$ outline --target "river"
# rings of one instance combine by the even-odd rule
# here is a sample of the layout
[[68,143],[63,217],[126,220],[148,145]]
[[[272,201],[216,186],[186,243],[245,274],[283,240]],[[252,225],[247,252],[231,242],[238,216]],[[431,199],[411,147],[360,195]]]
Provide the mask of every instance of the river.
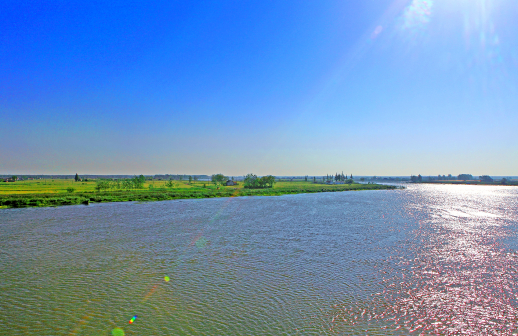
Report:
[[405,190],[341,192],[262,197],[244,197],[138,203],[112,203],[46,208],[0,209],[0,335],[349,335],[456,334],[512,335],[518,326],[518,220],[518,188],[501,186],[431,185],[408,185]]

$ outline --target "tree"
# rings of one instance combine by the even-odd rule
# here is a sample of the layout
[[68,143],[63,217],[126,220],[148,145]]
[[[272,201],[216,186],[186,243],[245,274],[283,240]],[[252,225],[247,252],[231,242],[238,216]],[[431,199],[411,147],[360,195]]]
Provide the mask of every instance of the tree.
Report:
[[256,188],[258,185],[258,177],[254,174],[247,174],[244,179],[244,187],[247,188]]
[[260,178],[259,183],[260,187],[263,188],[273,188],[274,182],[275,184],[275,177],[271,175],[267,175],[269,176],[264,176]]
[[96,185],[95,188],[98,192],[109,189],[110,185],[109,181],[106,180],[102,180],[100,179],[96,181]]
[[244,181],[244,187],[247,188],[273,188],[275,181],[275,177],[271,175],[265,176],[259,178],[254,174],[249,174],[245,176]]
[[266,176],[267,182],[268,183],[270,188],[273,188],[275,181],[275,177],[271,175],[267,175],[269,176]]
[[76,189],[72,187],[68,187],[67,190],[68,193],[73,193],[75,190]]
[[473,180],[473,176],[470,174],[461,174],[459,175],[458,175],[457,179],[460,180]]
[[75,182],[81,181],[80,180],[80,179],[77,173],[76,172],[75,176],[74,180],[75,178]]
[[315,184],[316,182],[316,176],[314,176],[313,181]]
[[216,185],[218,185],[228,180],[228,177],[227,177],[222,174],[213,174],[211,177],[211,181]]
[[144,188],[145,177],[142,175],[138,176],[135,176],[130,180],[133,185],[134,188],[136,189],[140,189]]
[[192,176],[189,176],[189,184],[191,184],[193,179]]
[[258,187],[261,188],[266,188],[268,184],[268,182],[266,176],[264,176],[258,179]]
[[305,178],[305,182],[309,181],[308,180],[308,176],[306,174]]
[[13,180],[14,181],[18,180],[18,176],[13,176],[11,177]]

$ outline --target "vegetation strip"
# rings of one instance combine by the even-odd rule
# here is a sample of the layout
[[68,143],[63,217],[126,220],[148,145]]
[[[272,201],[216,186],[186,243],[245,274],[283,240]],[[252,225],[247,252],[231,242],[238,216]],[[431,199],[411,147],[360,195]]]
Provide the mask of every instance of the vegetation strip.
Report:
[[262,189],[252,189],[225,187],[220,189],[214,188],[205,188],[197,187],[182,189],[175,189],[169,190],[165,188],[158,188],[147,190],[129,190],[93,192],[59,193],[17,194],[12,194],[0,195],[0,207],[7,208],[34,207],[41,207],[84,204],[106,202],[145,201],[157,201],[183,199],[246,196],[277,196],[291,194],[322,192],[330,192],[364,190],[378,190],[397,189],[397,186],[373,184],[353,184],[333,185],[292,182],[293,183],[283,183],[283,185],[278,187]]

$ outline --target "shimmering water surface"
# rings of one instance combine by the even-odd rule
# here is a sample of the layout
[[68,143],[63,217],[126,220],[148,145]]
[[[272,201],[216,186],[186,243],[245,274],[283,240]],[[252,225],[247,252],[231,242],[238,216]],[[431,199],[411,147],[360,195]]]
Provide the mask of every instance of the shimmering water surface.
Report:
[[517,220],[518,188],[489,186],[410,185],[406,190],[327,193],[273,197],[253,197],[136,203],[118,203],[50,208],[2,209],[0,215],[0,335],[111,335],[115,328],[121,328],[126,335],[277,335],[342,334],[361,335],[442,334],[503,335],[516,333],[518,317],[518,253]]

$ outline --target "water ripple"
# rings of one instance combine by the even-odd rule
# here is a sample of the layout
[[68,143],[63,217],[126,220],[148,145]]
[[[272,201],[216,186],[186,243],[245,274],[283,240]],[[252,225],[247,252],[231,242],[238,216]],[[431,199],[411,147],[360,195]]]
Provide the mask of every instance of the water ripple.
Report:
[[[494,187],[416,185],[405,190],[338,193],[136,203],[121,203],[34,209],[0,209],[0,292],[2,333],[9,335],[110,335],[112,328],[122,327],[128,335],[280,335],[338,334],[377,335],[423,334],[511,335],[516,332],[518,316],[518,260],[517,217],[518,193],[516,188]],[[134,314],[139,316],[132,325],[127,322]]]

